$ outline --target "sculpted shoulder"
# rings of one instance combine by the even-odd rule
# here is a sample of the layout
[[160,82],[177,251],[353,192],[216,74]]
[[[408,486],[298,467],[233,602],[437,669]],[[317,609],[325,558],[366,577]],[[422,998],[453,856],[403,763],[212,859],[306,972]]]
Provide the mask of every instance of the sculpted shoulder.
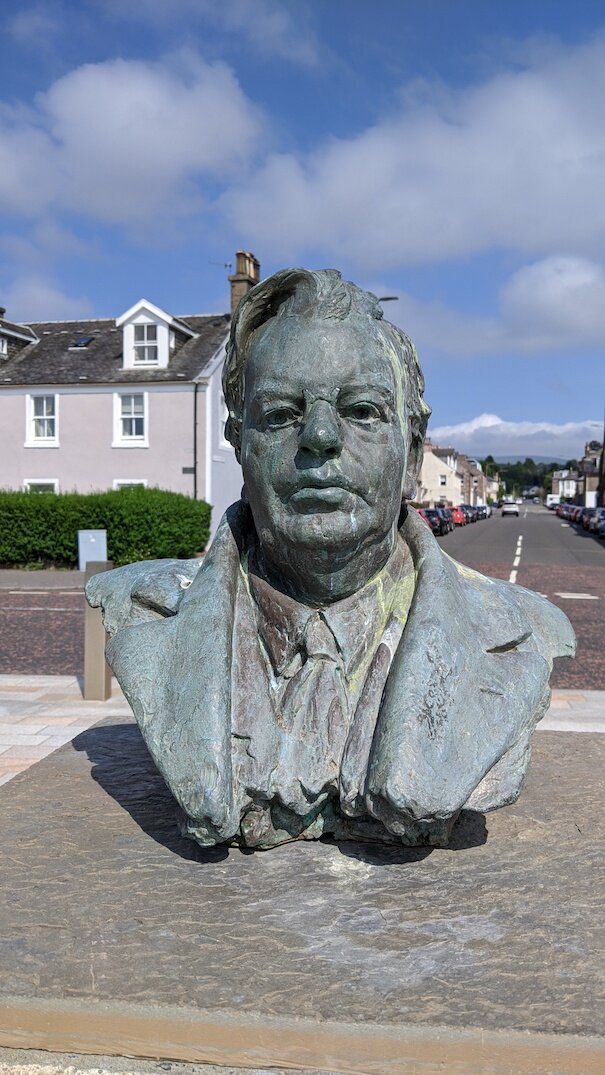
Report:
[[[461,579],[466,585],[468,597],[474,592],[480,605],[485,628],[491,632],[497,629],[498,620],[510,617],[513,610],[518,611],[531,629],[531,634],[526,638],[518,638],[516,645],[531,640],[532,647],[550,662],[556,657],[574,657],[576,650],[576,638],[570,622],[565,613],[545,597],[516,584],[483,575],[457,562],[452,560]],[[495,638],[490,650],[503,652],[511,648],[512,639],[499,644]]]
[[203,559],[179,560],[181,559],[137,562],[108,572],[99,573],[91,578],[86,587],[86,597],[92,607],[101,607],[105,629],[113,637],[119,630],[176,614],[183,596],[200,569]]

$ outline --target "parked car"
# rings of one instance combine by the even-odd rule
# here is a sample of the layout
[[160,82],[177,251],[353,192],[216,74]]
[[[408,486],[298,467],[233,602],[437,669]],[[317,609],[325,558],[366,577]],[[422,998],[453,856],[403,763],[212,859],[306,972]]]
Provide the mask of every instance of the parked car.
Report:
[[470,522],[476,522],[478,518],[477,510],[474,506],[467,504],[460,505],[465,511],[467,513],[467,517]]
[[454,524],[451,512],[449,508],[443,507],[436,509],[440,512],[447,522],[448,530],[450,532],[454,530]]
[[590,532],[598,534],[601,521],[605,519],[605,507],[596,507],[590,519],[588,528]]
[[417,511],[419,515],[423,520],[427,527],[432,530],[432,526],[428,519],[424,508],[418,508]]
[[501,514],[503,517],[509,515],[514,515],[519,517],[519,507],[517,503],[513,502],[503,502],[501,510]]
[[581,525],[584,530],[588,531],[590,522],[596,511],[596,508],[588,507],[584,507],[580,519]]
[[467,519],[465,514],[462,508],[459,506],[451,509],[451,513],[454,526],[463,526],[467,524]]
[[438,509],[432,508],[426,508],[424,511],[434,533],[441,536],[449,532],[449,528],[447,522]]

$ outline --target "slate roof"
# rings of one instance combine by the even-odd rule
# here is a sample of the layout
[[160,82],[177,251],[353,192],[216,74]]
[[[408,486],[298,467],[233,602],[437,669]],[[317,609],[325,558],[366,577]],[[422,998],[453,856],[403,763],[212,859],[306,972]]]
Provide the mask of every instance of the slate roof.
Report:
[[[122,369],[123,330],[116,328],[115,319],[101,319],[37,323],[15,327],[33,331],[39,340],[26,345],[16,354],[0,361],[0,385],[139,383],[194,381],[207,367],[229,332],[230,316],[216,315],[179,317],[178,320],[195,332],[197,336],[183,341],[177,336],[177,346],[171,353],[167,369],[148,368]],[[92,335],[92,341],[85,347],[74,348],[76,339]],[[9,323],[0,320],[0,332]]]

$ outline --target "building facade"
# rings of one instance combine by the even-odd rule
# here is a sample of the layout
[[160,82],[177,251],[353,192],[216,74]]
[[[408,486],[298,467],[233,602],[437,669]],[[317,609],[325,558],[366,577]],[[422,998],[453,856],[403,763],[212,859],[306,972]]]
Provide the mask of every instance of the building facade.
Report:
[[[231,314],[175,316],[143,298],[116,318],[17,324],[0,317],[0,487],[11,489],[82,493],[134,485],[156,486],[208,501],[212,506],[212,533],[226,507],[240,496],[242,477],[233,449],[223,436],[226,413],[221,381]],[[239,299],[259,278],[259,263],[253,255],[238,250],[236,272],[231,278],[232,310]]]

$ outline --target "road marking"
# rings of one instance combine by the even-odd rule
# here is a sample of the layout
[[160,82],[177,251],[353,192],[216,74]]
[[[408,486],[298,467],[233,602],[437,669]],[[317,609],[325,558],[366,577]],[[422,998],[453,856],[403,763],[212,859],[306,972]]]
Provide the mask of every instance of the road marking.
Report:
[[16,611],[25,612],[41,611],[48,612],[67,612],[81,614],[81,610],[76,608],[70,607],[42,606],[4,606],[0,608],[0,612],[11,613]]
[[578,600],[599,600],[598,596],[584,593],[562,592],[555,592],[555,596],[558,596],[563,599]]
[[513,562],[513,566],[509,576],[509,583],[515,584],[517,580],[517,569],[520,563],[520,561],[522,550],[523,535],[518,535],[517,544],[515,552],[515,556]]
[[570,528],[570,524],[566,523],[562,523],[561,526],[561,527],[566,528]]

